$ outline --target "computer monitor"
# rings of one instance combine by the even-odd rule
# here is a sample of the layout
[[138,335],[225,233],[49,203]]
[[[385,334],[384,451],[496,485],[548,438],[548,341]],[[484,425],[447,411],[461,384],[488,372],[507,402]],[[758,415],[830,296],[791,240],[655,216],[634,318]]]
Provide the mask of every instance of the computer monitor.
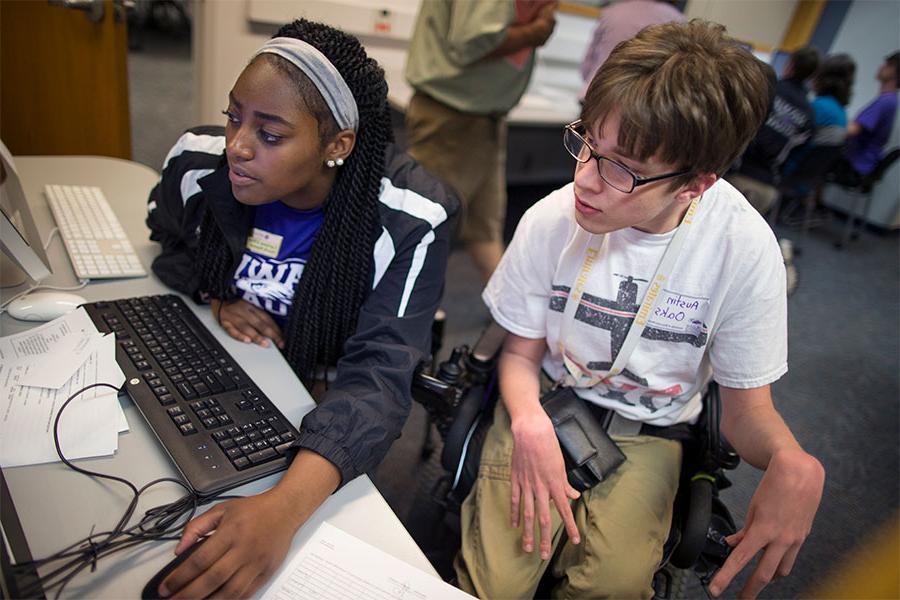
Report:
[[38,282],[49,276],[51,272],[50,262],[43,246],[43,242],[34,221],[11,154],[5,145],[0,140],[0,248],[8,260],[4,260],[0,274],[4,285],[15,285],[16,274],[10,274],[10,271],[21,271],[34,282]]

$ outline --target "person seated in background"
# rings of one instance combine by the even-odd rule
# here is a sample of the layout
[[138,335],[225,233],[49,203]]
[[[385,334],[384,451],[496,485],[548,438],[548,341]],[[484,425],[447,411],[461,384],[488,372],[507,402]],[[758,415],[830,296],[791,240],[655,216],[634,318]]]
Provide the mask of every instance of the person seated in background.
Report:
[[765,121],[737,163],[726,177],[731,184],[735,186],[760,213],[766,214],[778,198],[777,186],[782,174],[782,166],[792,150],[808,141],[814,133],[814,117],[812,108],[807,98],[805,81],[814,74],[819,64],[819,52],[815,48],[805,47],[792,54],[781,78],[775,86],[775,96]]
[[812,88],[816,96],[811,105],[813,110],[815,133],[810,143],[814,146],[841,146],[845,144],[847,135],[847,120],[846,107],[849,103],[855,78],[856,64],[850,55],[842,53],[826,56],[812,80]]
[[504,250],[503,232],[507,203],[506,188],[507,114],[518,103],[528,84],[535,64],[535,49],[544,45],[554,30],[556,1],[542,0],[428,0],[421,2],[407,57],[405,76],[414,91],[406,111],[405,125],[410,155],[459,194],[464,208],[458,238],[463,243],[485,283],[496,267]]
[[[461,508],[462,544],[455,566],[460,587],[483,598],[531,598],[548,567],[556,583],[554,597],[649,598],[670,525],[683,451],[672,428],[698,420],[702,392],[711,375],[721,387],[723,433],[745,461],[764,471],[740,530],[726,540],[734,549],[708,588],[717,597],[754,557],[761,556],[739,596],[754,597],[775,577],[788,575],[810,529],[821,498],[825,474],[820,462],[803,450],[773,405],[770,385],[787,371],[787,319],[784,268],[776,239],[761,215],[721,175],[740,155],[764,119],[770,102],[767,74],[754,57],[726,36],[721,25],[695,21],[649,27],[615,48],[589,85],[580,119],[565,127],[563,143],[576,162],[573,182],[547,196],[526,212],[505,255],[482,295],[495,321],[509,332],[499,361],[499,401],[482,452],[477,482]],[[627,459],[601,482],[581,493],[571,486],[554,426],[541,404],[541,394],[555,382],[570,387],[602,423],[610,422],[610,435]]]
[[208,540],[160,584],[160,594],[182,597],[247,597],[261,587],[282,563],[295,533],[325,499],[340,486],[377,466],[399,434],[410,410],[412,374],[428,351],[432,319],[442,294],[452,220],[459,206],[455,197],[407,156],[393,147],[384,72],[355,38],[325,25],[300,20],[285,26],[251,58],[226,98],[224,137],[220,128],[195,129],[181,137],[166,158],[160,182],[150,193],[147,222],[161,249],[152,270],[170,287],[209,303],[220,326],[235,339],[264,346],[275,344],[319,404],[301,420],[292,464],[276,486],[259,495],[221,502],[186,525],[176,554],[208,535]]
[[[845,108],[850,101],[855,75],[856,66],[854,60],[847,54],[827,55],[811,81],[811,86],[816,96],[811,104],[814,116],[814,136],[805,144],[795,149],[786,160],[782,171],[784,176],[789,178],[813,148],[843,148],[847,138],[847,116]],[[795,191],[795,195],[802,195],[811,191],[801,183]]]
[[850,186],[858,185],[864,177],[874,171],[879,162],[892,130],[896,115],[898,103],[897,92],[900,85],[900,51],[886,57],[875,75],[880,85],[879,95],[859,112],[847,128],[848,144],[846,154],[846,161],[839,166],[837,178],[840,183]]
[[687,18],[668,0],[620,0],[602,8],[580,67],[580,72],[585,85],[579,97],[583,100],[587,88],[599,68],[618,44],[632,37],[645,27],[670,22],[684,22]]

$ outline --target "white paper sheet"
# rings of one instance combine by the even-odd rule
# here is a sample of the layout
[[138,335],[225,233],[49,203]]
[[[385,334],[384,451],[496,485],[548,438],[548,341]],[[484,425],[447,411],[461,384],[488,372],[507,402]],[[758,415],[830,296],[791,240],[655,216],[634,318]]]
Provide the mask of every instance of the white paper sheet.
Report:
[[[102,338],[85,362],[65,384],[56,390],[45,388],[18,385],[18,380],[25,369],[25,364],[0,364],[0,465],[8,467],[57,461],[53,432],[54,422],[60,408],[69,396],[85,386],[99,382],[108,383],[118,388],[124,384],[124,375],[115,361],[115,337],[110,335]],[[60,445],[66,457],[71,459],[111,455],[117,449],[118,435],[127,425],[115,391],[106,387],[98,387],[85,392],[70,403],[63,414],[60,425]]]
[[314,600],[357,600],[363,598],[370,600],[472,600],[471,596],[433,576],[413,567],[390,555],[327,523],[323,522],[309,540],[285,567],[282,572],[261,597],[265,600],[293,600],[299,598]]
[[68,381],[94,350],[95,345],[102,336],[97,330],[87,312],[82,307],[42,325],[21,333],[0,338],[0,364],[26,365],[26,369],[19,376],[20,385],[25,385],[58,389]]

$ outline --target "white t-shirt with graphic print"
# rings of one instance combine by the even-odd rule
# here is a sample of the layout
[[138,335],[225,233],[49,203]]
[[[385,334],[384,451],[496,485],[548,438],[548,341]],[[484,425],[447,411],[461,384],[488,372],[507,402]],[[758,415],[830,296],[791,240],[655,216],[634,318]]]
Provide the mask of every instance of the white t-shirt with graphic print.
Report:
[[[638,344],[622,372],[594,386],[577,390],[580,396],[632,419],[660,426],[694,421],[701,410],[700,392],[710,375],[722,385],[738,388],[760,387],[776,380],[787,371],[787,329],[785,271],[778,243],[767,223],[732,185],[719,179],[702,197],[688,236]],[[630,227],[602,236],[593,236],[576,225],[572,183],[546,196],[525,213],[506,252],[482,295],[495,321],[514,334],[531,339],[545,338],[548,346],[542,368],[557,381],[566,374],[559,345],[564,311],[572,287],[582,270],[587,246],[599,250],[573,320],[566,328],[565,350],[590,376],[606,374],[615,358],[673,233],[649,234]]]

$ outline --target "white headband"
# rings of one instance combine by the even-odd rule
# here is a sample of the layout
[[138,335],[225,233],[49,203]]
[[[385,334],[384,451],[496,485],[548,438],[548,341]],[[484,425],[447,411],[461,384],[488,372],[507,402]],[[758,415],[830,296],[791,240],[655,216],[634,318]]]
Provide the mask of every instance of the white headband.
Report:
[[336,68],[321,52],[311,45],[298,39],[289,37],[277,37],[271,39],[254,54],[253,58],[263,53],[271,53],[286,59],[307,75],[322,95],[341,129],[350,129],[357,131],[359,122],[358,107],[348,86]]

